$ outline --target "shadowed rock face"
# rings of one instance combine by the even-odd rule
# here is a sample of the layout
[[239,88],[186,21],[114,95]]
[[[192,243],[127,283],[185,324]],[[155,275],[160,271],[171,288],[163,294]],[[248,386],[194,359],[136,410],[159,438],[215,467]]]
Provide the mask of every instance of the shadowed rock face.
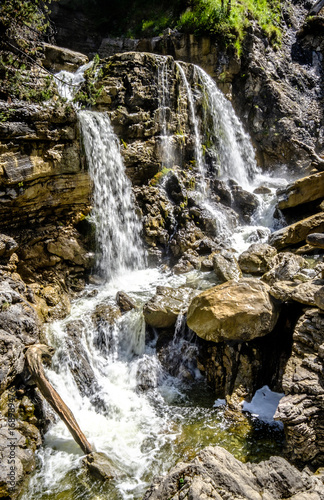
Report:
[[284,422],[287,439],[287,455],[296,462],[302,463],[309,462],[316,466],[322,465],[324,456],[324,433],[323,429],[324,399],[324,348],[324,314],[316,309],[309,309],[299,320],[294,330],[292,352],[291,356],[286,366],[283,378],[283,388],[286,396],[280,401],[275,417]]

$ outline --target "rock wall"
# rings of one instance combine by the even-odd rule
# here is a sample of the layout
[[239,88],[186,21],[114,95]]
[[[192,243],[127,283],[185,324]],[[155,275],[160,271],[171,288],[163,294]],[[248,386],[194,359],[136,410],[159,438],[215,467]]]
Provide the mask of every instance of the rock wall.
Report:
[[[119,53],[134,51],[171,55],[175,59],[197,64],[207,71],[217,82],[220,88],[231,98],[236,111],[244,123],[251,136],[261,165],[266,168],[271,169],[282,163],[287,165],[289,169],[301,172],[316,166],[324,150],[322,129],[323,129],[322,99],[323,85],[323,17],[318,16],[308,19],[309,5],[302,0],[291,1],[287,0],[283,4],[282,13],[282,42],[280,47],[274,48],[258,26],[252,24],[244,43],[240,57],[230,48],[224,49],[222,42],[212,37],[198,37],[169,30],[162,36],[151,39],[131,39],[106,37],[93,32],[83,44],[78,38],[64,35],[64,21],[57,13],[53,18],[58,27],[57,42],[63,45],[88,54],[96,52],[103,58]],[[90,50],[89,43],[90,38],[93,43]]]

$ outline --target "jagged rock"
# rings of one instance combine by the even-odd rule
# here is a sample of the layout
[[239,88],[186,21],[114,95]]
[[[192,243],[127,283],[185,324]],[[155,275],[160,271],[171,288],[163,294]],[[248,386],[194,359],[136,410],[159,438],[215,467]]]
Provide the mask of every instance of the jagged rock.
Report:
[[269,287],[255,278],[244,278],[237,281],[232,280],[203,292],[193,299],[188,309],[187,322],[188,326],[202,338],[215,342],[219,342],[225,340],[246,341],[269,334],[274,327],[278,317],[278,310],[271,300],[269,294]]
[[238,185],[231,183],[231,191],[233,199],[233,203],[232,205],[234,209],[238,210],[244,222],[249,223],[251,218],[251,217],[258,207],[259,206],[259,202],[258,198],[254,194],[244,190]]
[[[76,113],[70,105],[62,104],[53,102],[45,106],[18,102],[10,104],[10,111],[8,120],[4,123],[0,122],[0,139],[2,147],[0,155],[1,172],[0,177],[0,226],[4,228],[12,228],[16,226],[29,226],[34,223],[38,224],[47,217],[59,216],[78,212],[88,213],[90,201],[90,185],[88,172],[85,171],[81,161],[79,138]],[[0,101],[0,111],[5,114],[8,110],[8,105]],[[12,147],[13,140],[17,146]]]
[[48,242],[47,245],[47,249],[49,253],[80,266],[84,266],[89,269],[94,263],[94,255],[82,247],[77,239],[72,237],[68,237],[60,236],[57,240]]
[[0,416],[0,454],[1,458],[0,477],[0,497],[7,498],[17,498],[22,486],[26,474],[31,473],[35,467],[35,461],[33,451],[27,447],[27,439],[23,434],[14,428],[8,427],[8,422]]
[[289,226],[283,228],[273,233],[272,234],[269,239],[269,244],[273,246],[279,250],[296,244],[300,244],[306,241],[308,235],[313,232],[324,232],[324,212],[320,212],[307,218],[297,222]]
[[317,478],[305,472],[302,473],[281,457],[272,457],[268,460],[257,464],[244,464],[235,458],[226,450],[218,446],[216,447],[208,447],[203,450],[189,463],[180,462],[164,477],[156,477],[151,486],[144,496],[144,500],[157,500],[189,498],[193,500],[221,500],[225,498],[233,500],[245,499],[252,500],[260,500],[264,498],[271,500],[280,500],[287,498],[298,500],[309,498],[319,500],[324,492],[323,483]]
[[134,301],[129,295],[122,291],[118,291],[116,296],[116,300],[117,304],[122,312],[127,312],[135,308],[136,308],[136,304]]
[[283,302],[290,301],[294,301],[302,304],[307,305],[312,307],[317,305],[316,298],[323,284],[322,280],[311,280],[304,283],[297,280],[295,281],[279,281],[273,284],[270,289],[269,293],[275,298]]
[[321,309],[322,310],[324,310],[324,287],[322,286],[314,292],[314,302],[316,302],[312,305],[315,305]]
[[0,394],[7,388],[18,374],[22,373],[24,366],[24,345],[21,340],[14,335],[10,334],[3,330],[0,330]]
[[223,282],[233,279],[238,279],[242,277],[242,274],[237,261],[234,255],[229,252],[224,251],[220,253],[214,253],[212,259],[214,272],[215,272],[217,279]]
[[280,402],[275,417],[279,419],[284,423],[287,445],[287,453],[290,459],[299,463],[310,463],[315,466],[319,466],[323,463],[324,453],[324,431],[322,423],[324,408],[324,380],[323,376],[324,370],[324,316],[316,309],[310,309],[301,317],[296,325],[293,336],[292,354],[286,366],[282,383],[285,395]]
[[18,247],[18,243],[12,238],[6,235],[2,234],[0,236],[0,259],[9,259],[12,254],[16,251]]
[[146,323],[151,326],[157,328],[166,328],[174,325],[178,316],[181,312],[185,311],[191,298],[194,293],[192,289],[184,288],[175,289],[162,286],[157,286],[156,295],[145,304],[143,311]]
[[110,462],[109,458],[102,452],[93,452],[85,456],[82,461],[85,466],[86,466],[93,476],[103,481],[112,479],[116,477],[116,472]]
[[276,281],[290,281],[294,279],[304,269],[308,267],[307,263],[303,257],[287,252],[285,253],[279,253],[271,260],[270,264],[271,270],[266,273],[262,276],[262,280],[272,286]]
[[324,234],[322,233],[312,233],[307,236],[306,241],[309,244],[314,247],[320,248],[324,249]]
[[56,73],[63,70],[67,71],[72,72],[76,71],[80,66],[86,64],[88,61],[88,57],[84,54],[70,50],[66,48],[56,46],[45,43],[43,43],[45,59],[43,59],[42,63],[44,67],[50,70],[54,73]]
[[269,245],[267,244],[257,243],[251,245],[248,249],[239,256],[238,261],[240,267],[242,272],[252,274],[263,274],[269,271],[273,257],[277,254],[277,250]]
[[282,210],[304,204],[324,197],[324,172],[320,172],[297,180],[277,192],[278,200],[278,209]]

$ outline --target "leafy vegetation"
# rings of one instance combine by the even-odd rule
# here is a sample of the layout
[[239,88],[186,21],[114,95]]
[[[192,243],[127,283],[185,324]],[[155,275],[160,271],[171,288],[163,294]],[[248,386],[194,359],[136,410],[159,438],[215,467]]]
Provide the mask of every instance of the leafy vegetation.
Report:
[[273,45],[279,45],[281,37],[280,25],[281,9],[280,0],[136,0],[120,0],[109,4],[104,0],[60,0],[61,4],[74,9],[82,9],[95,22],[97,26],[104,34],[121,35],[130,37],[153,36],[160,35],[164,29],[169,28],[199,35],[216,35],[226,45],[233,45],[239,53],[247,29],[253,20],[258,23]]
[[223,38],[224,44],[233,44],[239,53],[241,50],[241,44],[247,29],[253,20],[257,21],[260,26],[273,44],[275,45],[280,43],[281,34],[280,27],[281,7],[280,0],[193,0],[190,7],[180,17],[177,26],[180,30],[201,35],[205,34],[218,35]]
[[17,99],[38,102],[49,99],[53,95],[52,82],[51,76],[45,74],[40,64],[42,53],[42,48],[40,44],[50,27],[49,15],[49,6],[52,0],[1,0],[0,9],[0,98],[7,100]]

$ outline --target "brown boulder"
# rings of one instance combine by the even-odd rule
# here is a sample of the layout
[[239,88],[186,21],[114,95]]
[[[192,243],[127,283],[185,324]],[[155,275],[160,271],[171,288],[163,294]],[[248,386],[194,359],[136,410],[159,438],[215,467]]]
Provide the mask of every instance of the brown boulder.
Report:
[[269,295],[269,286],[253,278],[244,278],[237,281],[232,280],[203,292],[193,299],[189,307],[187,319],[188,326],[202,338],[215,342],[220,342],[224,340],[235,341],[248,341],[263,336],[272,331],[278,318],[278,312]]

